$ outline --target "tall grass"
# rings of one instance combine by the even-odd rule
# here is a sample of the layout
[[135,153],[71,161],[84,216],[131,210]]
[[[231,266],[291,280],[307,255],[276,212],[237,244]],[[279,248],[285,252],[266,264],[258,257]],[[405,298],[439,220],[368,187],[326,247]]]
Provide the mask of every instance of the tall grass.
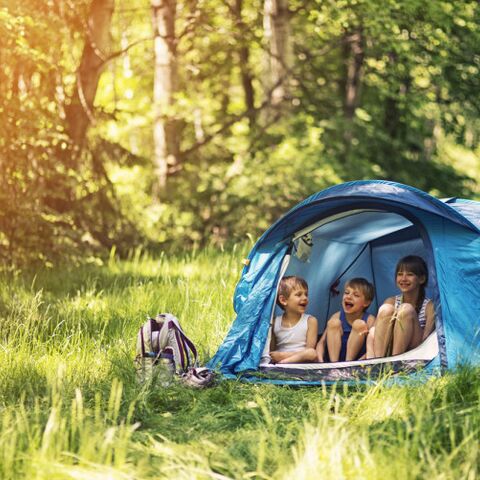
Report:
[[203,361],[213,354],[225,335],[233,318],[232,294],[242,266],[240,261],[246,252],[242,248],[226,252],[210,250],[173,257],[152,258],[138,250],[126,261],[118,261],[113,254],[108,264],[1,275],[0,280],[0,412],[0,479],[74,479],[227,478],[418,479],[477,479],[480,470],[478,448],[480,429],[478,370],[468,368],[418,385],[392,386],[382,380],[371,386],[296,388],[226,382],[200,392],[177,385],[163,389],[137,385],[133,369],[135,335],[146,315],[169,311],[178,316],[188,335],[198,344]]

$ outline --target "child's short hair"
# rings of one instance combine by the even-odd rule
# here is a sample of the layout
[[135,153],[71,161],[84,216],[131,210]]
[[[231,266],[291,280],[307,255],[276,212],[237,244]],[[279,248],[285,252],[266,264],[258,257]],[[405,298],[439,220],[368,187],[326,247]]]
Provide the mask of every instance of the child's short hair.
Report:
[[283,308],[279,302],[279,298],[282,294],[287,299],[295,288],[304,288],[308,293],[308,285],[306,281],[302,277],[296,276],[286,276],[281,279],[279,286],[277,298],[277,304]]
[[346,288],[348,287],[357,289],[361,291],[365,298],[368,302],[372,302],[374,295],[374,287],[369,281],[364,278],[360,277],[356,277],[351,279],[346,282],[345,287]]

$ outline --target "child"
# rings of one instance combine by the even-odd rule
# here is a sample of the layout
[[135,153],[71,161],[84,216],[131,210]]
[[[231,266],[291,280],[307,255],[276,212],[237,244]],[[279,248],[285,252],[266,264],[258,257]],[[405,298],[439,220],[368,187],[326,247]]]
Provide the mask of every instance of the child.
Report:
[[373,285],[363,278],[353,278],[346,283],[342,301],[342,309],[331,316],[324,332],[316,347],[318,360],[320,362],[328,361],[332,362],[357,360],[366,354],[366,340],[369,329],[373,327],[376,318],[366,312],[374,297],[374,290]]
[[318,323],[315,317],[305,313],[308,302],[308,285],[304,279],[296,276],[286,276],[280,281],[277,303],[284,311],[283,315],[277,316],[274,320],[270,356],[273,363],[288,363],[311,362],[316,361],[316,354],[315,347],[318,329]]
[[386,299],[384,303],[379,310],[375,328],[369,333],[373,340],[373,357],[379,357],[390,355],[397,355],[416,347],[434,330],[434,311],[433,302],[426,297],[425,290],[428,280],[428,271],[426,263],[421,257],[411,255],[403,258],[397,264],[395,273],[396,279],[396,284],[400,291],[400,295]]

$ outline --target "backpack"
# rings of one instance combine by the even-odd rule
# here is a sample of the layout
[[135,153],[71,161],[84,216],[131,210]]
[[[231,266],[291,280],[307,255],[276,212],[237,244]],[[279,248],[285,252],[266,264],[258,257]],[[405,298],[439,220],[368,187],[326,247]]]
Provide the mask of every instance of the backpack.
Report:
[[200,387],[207,386],[213,383],[213,371],[198,368],[198,355],[195,345],[184,333],[177,318],[171,313],[158,314],[155,318],[147,317],[147,321],[141,326],[137,335],[136,356],[135,360],[138,380],[142,383],[151,380],[159,380],[162,387],[170,384],[175,374],[179,375],[184,383],[191,386]]

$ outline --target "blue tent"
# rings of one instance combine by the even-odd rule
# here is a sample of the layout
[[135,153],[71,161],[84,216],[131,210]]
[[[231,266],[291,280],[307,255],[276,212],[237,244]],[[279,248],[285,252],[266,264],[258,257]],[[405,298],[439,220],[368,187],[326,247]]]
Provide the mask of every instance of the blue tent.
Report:
[[[209,364],[210,368],[219,369],[225,377],[234,378],[238,376],[251,381],[308,384],[345,379],[372,378],[387,365],[394,371],[415,372],[420,369],[430,372],[442,369],[450,369],[463,362],[480,364],[480,301],[476,298],[480,288],[480,203],[456,198],[440,200],[424,192],[409,186],[387,181],[356,181],[334,186],[311,196],[293,208],[267,230],[252,249],[234,295],[234,306],[237,316],[226,338]],[[308,281],[310,302],[308,312],[319,320],[319,332],[323,331],[330,315],[339,309],[342,296],[335,294],[349,277],[364,276],[375,285],[375,298],[369,310],[374,314],[385,298],[396,293],[394,270],[398,259],[408,254],[420,255],[426,260],[429,270],[428,296],[433,299],[436,317],[436,330],[416,349],[397,356],[371,360],[319,364],[273,365],[268,362],[268,348],[271,322],[277,308],[275,304],[278,282],[283,275],[300,275]]]

